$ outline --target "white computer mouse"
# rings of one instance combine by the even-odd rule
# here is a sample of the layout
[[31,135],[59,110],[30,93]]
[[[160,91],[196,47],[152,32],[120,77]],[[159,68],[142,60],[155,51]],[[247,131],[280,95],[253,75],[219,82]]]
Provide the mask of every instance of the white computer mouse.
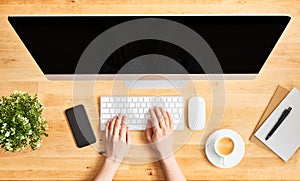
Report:
[[200,130],[204,129],[206,121],[206,107],[204,99],[201,97],[191,97],[188,102],[188,127],[193,130]]

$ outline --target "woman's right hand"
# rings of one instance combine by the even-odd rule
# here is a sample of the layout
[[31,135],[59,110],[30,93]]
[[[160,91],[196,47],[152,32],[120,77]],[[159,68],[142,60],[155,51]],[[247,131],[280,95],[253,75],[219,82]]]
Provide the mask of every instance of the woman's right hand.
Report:
[[169,156],[173,154],[172,144],[173,140],[173,121],[171,115],[167,112],[163,109],[165,108],[155,106],[155,107],[149,110],[150,116],[150,118],[147,123],[146,134],[147,139],[149,142],[151,147],[154,151],[159,159],[164,159]]

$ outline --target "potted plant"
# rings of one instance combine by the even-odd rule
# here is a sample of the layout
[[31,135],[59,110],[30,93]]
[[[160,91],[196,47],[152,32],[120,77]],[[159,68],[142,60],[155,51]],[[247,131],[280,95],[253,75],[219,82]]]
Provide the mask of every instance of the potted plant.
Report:
[[19,91],[16,91],[9,96],[3,96],[0,100],[0,145],[4,151],[12,152],[19,151],[25,149],[29,145],[33,151],[40,146],[42,141],[42,136],[48,136],[46,132],[48,126],[45,120],[42,116],[43,106],[36,93],[33,97],[27,93]]

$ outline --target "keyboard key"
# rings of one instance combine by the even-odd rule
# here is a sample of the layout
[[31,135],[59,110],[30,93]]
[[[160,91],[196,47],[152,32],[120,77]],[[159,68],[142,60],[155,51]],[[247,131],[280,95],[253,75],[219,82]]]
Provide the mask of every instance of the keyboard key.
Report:
[[139,114],[143,113],[143,109],[138,109],[138,113],[141,113]]
[[144,102],[147,103],[151,100],[150,99],[149,97],[144,97]]
[[167,97],[166,100],[166,102],[172,102],[172,98],[171,97]]
[[178,97],[178,102],[182,103],[183,101],[183,97]]
[[157,106],[160,107],[164,107],[164,104],[162,103],[158,103]]
[[106,124],[109,119],[102,119],[102,122],[105,126]]
[[102,97],[101,100],[103,102],[109,102],[109,97]]
[[110,119],[111,117],[112,119],[111,114],[103,114],[102,113],[101,118],[105,118],[103,119],[107,118]]
[[176,107],[178,108],[183,106],[182,105],[181,103],[176,103]]
[[101,113],[109,113],[109,109],[102,109]]
[[173,118],[175,119],[179,119],[180,118],[179,114],[173,114]]
[[178,119],[174,118],[174,115],[172,115],[174,125],[175,124],[179,124],[180,123],[180,119],[176,118]]
[[128,114],[132,114],[132,108],[126,108],[126,113]]
[[102,124],[100,125],[101,129],[101,130],[105,130],[106,124]]
[[179,113],[182,113],[183,111],[182,107],[181,109],[180,107],[178,110]]

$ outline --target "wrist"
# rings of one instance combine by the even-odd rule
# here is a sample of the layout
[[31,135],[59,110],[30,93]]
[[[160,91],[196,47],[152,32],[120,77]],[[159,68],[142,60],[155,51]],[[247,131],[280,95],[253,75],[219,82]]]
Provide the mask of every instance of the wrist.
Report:
[[172,163],[176,162],[176,160],[174,154],[170,154],[170,155],[160,160],[161,164],[164,165],[172,164]]
[[108,158],[105,158],[102,166],[98,174],[95,179],[95,181],[108,180],[112,180],[114,175],[118,168],[120,164],[119,162],[112,160]]
[[160,161],[163,168],[165,174],[166,180],[186,180],[178,164],[177,163],[176,159],[174,155],[175,154],[173,154]]
[[110,168],[117,170],[120,164],[120,162],[115,160],[113,160],[109,158],[106,157],[104,161],[104,165]]

